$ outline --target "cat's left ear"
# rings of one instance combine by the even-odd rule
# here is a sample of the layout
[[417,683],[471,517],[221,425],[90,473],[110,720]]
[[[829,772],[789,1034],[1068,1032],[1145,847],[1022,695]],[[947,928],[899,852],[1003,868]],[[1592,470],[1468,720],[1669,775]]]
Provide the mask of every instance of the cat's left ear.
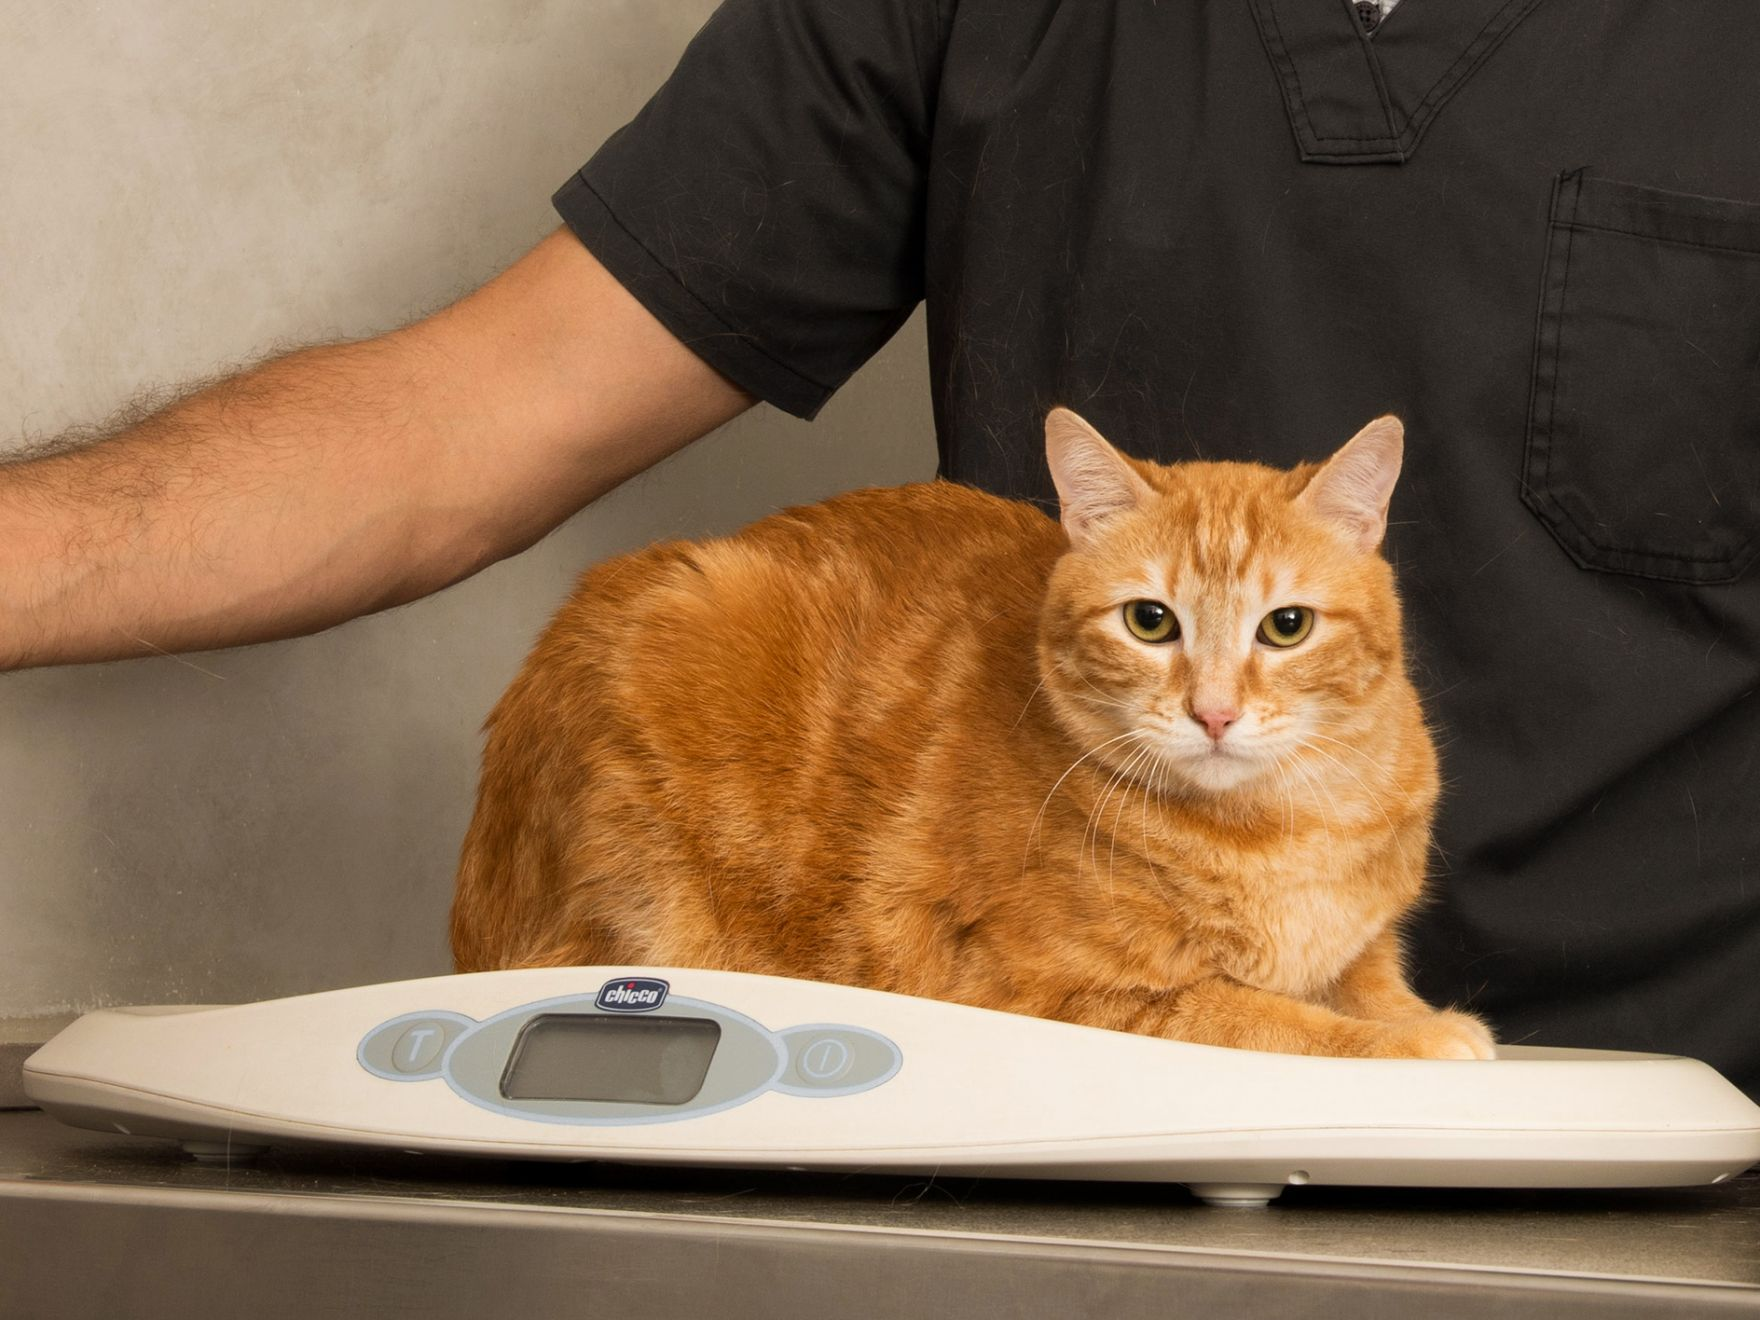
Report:
[[1154,494],[1152,487],[1130,466],[1129,462],[1086,421],[1068,408],[1056,407],[1047,416],[1045,426],[1048,465],[1061,502],[1061,522],[1072,544],[1080,545],[1087,540],[1098,523],[1111,516],[1135,508]]
[[1403,453],[1403,425],[1397,417],[1387,415],[1370,422],[1320,467],[1294,501],[1343,533],[1357,550],[1367,553],[1376,550],[1385,535],[1388,505],[1401,468]]

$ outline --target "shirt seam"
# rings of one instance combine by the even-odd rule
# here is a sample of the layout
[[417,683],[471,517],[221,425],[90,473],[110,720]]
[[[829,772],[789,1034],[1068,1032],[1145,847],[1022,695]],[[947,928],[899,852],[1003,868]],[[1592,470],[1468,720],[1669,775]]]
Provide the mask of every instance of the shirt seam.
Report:
[[[1405,120],[1404,128],[1395,130],[1392,121],[1393,108],[1378,76],[1379,57],[1367,42],[1359,41],[1376,67],[1371,74],[1391,135],[1322,135],[1315,130],[1306,113],[1305,98],[1299,72],[1290,60],[1290,73],[1296,89],[1304,130],[1314,143],[1341,143],[1386,144],[1387,148],[1402,152],[1411,150],[1441,101],[1445,100],[1459,84],[1488,57],[1497,37],[1506,32],[1514,23],[1501,23],[1512,11],[1532,8],[1536,0],[1509,0],[1490,16],[1459,56],[1437,76]],[[1287,56],[1287,50],[1273,4],[1268,10],[1280,49]]]
[[1322,135],[1317,132],[1307,111],[1306,96],[1297,62],[1289,55],[1287,42],[1281,30],[1275,3],[1267,1],[1262,10],[1270,20],[1272,35],[1278,48],[1278,61],[1287,72],[1288,82],[1293,83],[1295,108],[1300,121],[1301,132],[1314,143],[1337,142],[1363,142],[1388,143],[1397,149],[1397,139],[1381,136],[1338,136]]
[[1487,20],[1463,52],[1437,78],[1421,98],[1407,119],[1408,131],[1427,121],[1435,112],[1434,100],[1447,98],[1453,88],[1487,58],[1490,52],[1487,46],[1500,33],[1514,26],[1513,22],[1493,32],[1503,18],[1513,10],[1531,8],[1538,0],[1509,0]]
[[1381,64],[1372,47],[1371,34],[1363,30],[1351,11],[1351,0],[1341,0],[1356,31],[1359,50],[1376,96],[1381,115],[1387,130],[1386,135],[1354,140],[1375,141],[1391,141],[1402,153],[1404,132],[1394,124],[1395,111],[1389,94]]

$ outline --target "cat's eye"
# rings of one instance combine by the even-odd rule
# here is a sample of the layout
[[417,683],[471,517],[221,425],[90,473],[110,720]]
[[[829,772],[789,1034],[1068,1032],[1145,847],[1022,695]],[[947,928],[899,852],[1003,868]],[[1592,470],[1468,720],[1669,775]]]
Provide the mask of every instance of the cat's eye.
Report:
[[1271,611],[1260,623],[1257,634],[1258,640],[1274,647],[1286,648],[1296,646],[1309,635],[1314,623],[1314,614],[1310,608],[1298,606],[1286,606]]
[[1128,603],[1124,609],[1124,617],[1127,628],[1134,636],[1146,642],[1156,643],[1176,640],[1179,635],[1178,623],[1173,611],[1163,604],[1150,600],[1137,600]]

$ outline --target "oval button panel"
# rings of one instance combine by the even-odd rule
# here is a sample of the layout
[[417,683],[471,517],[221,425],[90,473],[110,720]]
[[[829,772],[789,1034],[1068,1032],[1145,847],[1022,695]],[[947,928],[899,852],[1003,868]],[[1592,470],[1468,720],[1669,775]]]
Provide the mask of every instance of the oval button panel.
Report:
[[358,1060],[368,1071],[390,1080],[415,1081],[441,1076],[446,1048],[478,1023],[473,1019],[441,1009],[394,1019],[377,1027],[362,1040],[357,1051]]
[[[868,1028],[825,1022],[774,1031],[723,1007],[673,996],[668,1003],[679,1010],[720,1021],[726,1030],[709,1064],[710,1070],[696,1098],[679,1106],[621,1101],[511,1099],[504,1093],[503,1078],[511,1053],[517,1051],[520,1029],[541,1014],[601,1015],[588,996],[570,996],[509,1009],[482,1021],[448,1010],[436,1009],[402,1015],[377,1025],[360,1040],[356,1056],[364,1070],[390,1081],[413,1082],[443,1079],[463,1100],[512,1117],[589,1125],[680,1121],[743,1103],[771,1090],[811,1099],[844,1096],[881,1086],[901,1069],[903,1056],[895,1042]],[[643,1019],[615,1014],[639,1024]],[[717,1068],[727,1075],[715,1081]]]
[[796,1066],[801,1075],[816,1084],[830,1084],[839,1080],[850,1071],[854,1056],[848,1044],[836,1036],[827,1035],[810,1041],[801,1049]]
[[849,1094],[879,1086],[896,1074],[902,1063],[902,1054],[892,1041],[876,1032],[847,1025],[817,1025],[792,1028],[779,1033],[788,1051],[788,1062],[774,1089],[802,1096],[824,1097]]

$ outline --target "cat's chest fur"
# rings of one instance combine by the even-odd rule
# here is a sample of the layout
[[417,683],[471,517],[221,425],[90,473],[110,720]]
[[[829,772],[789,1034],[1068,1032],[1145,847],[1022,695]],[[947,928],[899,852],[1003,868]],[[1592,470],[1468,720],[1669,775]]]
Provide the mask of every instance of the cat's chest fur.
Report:
[[1220,972],[1247,985],[1307,1000],[1321,999],[1350,964],[1410,900],[1410,895],[1395,890],[1372,860],[1359,857],[1323,859],[1293,851],[1265,856],[1246,866],[1237,861],[1227,880],[1200,887],[1192,897],[1204,913],[1195,926],[1208,931],[1208,961]]
[[1236,978],[1261,988],[1302,998],[1313,998],[1324,992],[1362,951],[1388,918],[1383,905],[1364,893],[1344,890],[1315,877],[1290,883],[1258,899],[1244,924],[1245,937],[1234,956]]

